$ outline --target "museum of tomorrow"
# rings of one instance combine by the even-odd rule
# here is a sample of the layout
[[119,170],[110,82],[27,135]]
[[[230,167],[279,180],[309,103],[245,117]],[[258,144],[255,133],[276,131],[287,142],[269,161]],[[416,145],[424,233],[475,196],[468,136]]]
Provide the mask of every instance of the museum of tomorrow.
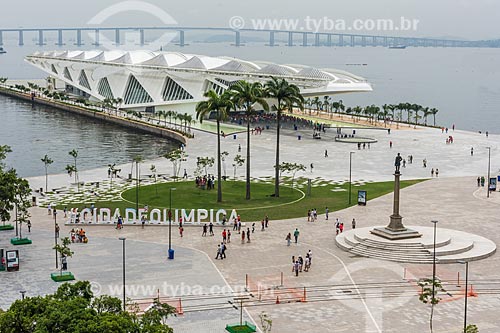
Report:
[[37,52],[26,57],[26,61],[47,73],[51,76],[65,83],[67,91],[99,101],[106,99],[121,98],[123,102],[120,108],[141,111],[153,111],[160,108],[189,113],[194,113],[194,104],[204,99],[203,94],[210,89],[220,94],[240,80],[265,83],[272,77],[283,78],[299,87],[304,97],[333,95],[339,93],[372,91],[371,86],[365,79],[344,71],[332,69],[320,69],[299,65],[281,65],[265,62],[248,61],[227,57],[214,57],[173,52],[131,51],[107,51],[94,50],[90,51],[65,51]]

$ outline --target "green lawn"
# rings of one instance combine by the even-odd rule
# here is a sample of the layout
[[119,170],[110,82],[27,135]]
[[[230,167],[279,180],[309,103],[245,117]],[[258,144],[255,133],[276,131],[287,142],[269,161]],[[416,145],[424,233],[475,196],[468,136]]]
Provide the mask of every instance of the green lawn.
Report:
[[[267,214],[272,219],[284,219],[305,216],[308,209],[316,208],[319,214],[323,214],[326,206],[332,212],[343,209],[348,207],[348,184],[337,185],[323,181],[314,183],[316,187],[312,187],[310,196],[305,196],[306,189],[305,184],[306,180],[301,179],[296,184],[296,190],[284,185],[280,189],[280,198],[271,197],[275,186],[271,183],[252,183],[252,197],[250,201],[245,200],[245,182],[235,181],[223,181],[223,202],[219,204],[216,201],[217,190],[204,190],[196,188],[193,181],[166,183],[155,185],[141,186],[139,193],[139,204],[141,208],[147,204],[150,209],[157,208],[169,208],[170,188],[177,188],[172,193],[172,207],[179,209],[236,209],[244,221],[259,221]],[[353,183],[351,205],[357,205],[357,190],[367,190],[367,198],[370,200],[393,191],[393,182],[364,183]],[[131,189],[122,193],[123,201],[113,202],[104,201],[95,203],[96,207],[118,208],[122,209],[135,207],[136,189]],[[402,188],[415,184],[424,180],[401,181]],[[74,205],[67,206],[83,208],[83,205]]]

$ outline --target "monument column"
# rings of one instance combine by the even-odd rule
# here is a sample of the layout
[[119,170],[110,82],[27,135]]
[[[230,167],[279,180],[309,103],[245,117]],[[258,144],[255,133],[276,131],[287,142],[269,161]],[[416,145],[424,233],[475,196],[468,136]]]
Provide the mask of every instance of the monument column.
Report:
[[395,171],[394,175],[395,179],[394,183],[393,206],[393,212],[390,216],[390,224],[386,227],[379,227],[375,228],[370,232],[373,234],[387,239],[394,240],[412,238],[417,238],[422,236],[421,234],[414,230],[409,229],[404,226],[402,222],[402,217],[399,213],[400,199],[400,179],[401,175],[400,168],[402,158],[398,152],[395,161]]
[[402,222],[402,217],[399,213],[400,195],[400,179],[401,173],[397,170],[394,175],[395,177],[394,188],[393,209],[393,213],[390,217],[390,222],[387,228],[393,231],[405,231],[406,229]]

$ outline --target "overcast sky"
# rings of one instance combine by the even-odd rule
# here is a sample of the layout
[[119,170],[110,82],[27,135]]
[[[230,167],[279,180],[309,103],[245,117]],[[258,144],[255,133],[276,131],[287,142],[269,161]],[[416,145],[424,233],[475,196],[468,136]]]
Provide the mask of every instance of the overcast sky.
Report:
[[[481,39],[500,38],[500,0],[323,0],[309,0],[305,1],[287,0],[193,0],[171,1],[149,0],[145,2],[158,6],[171,16],[181,26],[202,26],[227,27],[229,18],[236,15],[244,18],[247,23],[253,18],[282,18],[303,19],[308,16],[318,19],[327,16],[331,19],[344,19],[348,21],[359,18],[364,19],[390,18],[398,20],[401,16],[419,20],[418,30],[406,35],[460,37],[468,39]],[[86,26],[90,19],[109,6],[124,1],[108,0],[86,0],[82,1],[60,0],[25,0],[15,1],[1,0],[0,5],[0,28],[76,26]],[[104,21],[105,26],[121,25],[146,26],[158,25],[162,22],[151,13],[142,13],[128,11],[116,14]],[[402,33],[385,33],[395,35]]]

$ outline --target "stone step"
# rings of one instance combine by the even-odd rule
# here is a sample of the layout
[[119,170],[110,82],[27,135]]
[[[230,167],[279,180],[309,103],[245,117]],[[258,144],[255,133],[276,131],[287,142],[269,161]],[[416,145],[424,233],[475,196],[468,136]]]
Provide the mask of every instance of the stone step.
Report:
[[408,241],[404,242],[400,241],[391,241],[385,240],[381,238],[380,241],[378,240],[363,238],[355,234],[354,233],[354,238],[356,241],[361,243],[366,242],[375,245],[405,247],[411,248],[416,247],[423,247],[422,243],[416,242],[412,242]]
[[[390,241],[374,235],[365,232],[360,234],[356,233],[353,233],[354,240],[358,242],[368,241],[373,243],[386,244],[394,245],[400,247],[417,247],[422,246],[425,248],[433,248],[433,242],[429,243],[421,244],[423,243],[421,238],[401,240]],[[451,241],[451,237],[439,237],[436,241],[436,248],[441,247],[448,245]]]
[[[436,256],[440,256],[438,257],[449,255],[453,255],[467,252],[474,248],[474,242],[470,240],[462,240],[454,239],[451,243],[443,247],[437,248],[436,249]],[[428,250],[431,254],[433,253],[433,249],[432,248]]]
[[354,247],[349,251],[352,253],[356,252],[357,253],[363,253],[369,255],[373,254],[377,254],[394,257],[404,257],[425,258],[433,257],[427,252],[403,251],[388,251],[367,247],[361,246],[363,245],[359,245]]
[[338,247],[344,251],[348,252],[352,249],[353,245],[352,245],[348,242],[346,236],[345,238],[343,234],[339,234],[335,239],[335,242],[337,246]]
[[354,249],[351,249],[349,252],[358,256],[374,258],[391,261],[400,262],[418,263],[425,264],[433,263],[433,259],[432,256],[419,257],[415,256],[395,256],[388,253],[378,253],[362,251]]
[[377,249],[396,251],[419,251],[428,253],[429,251],[422,246],[424,245],[417,246],[405,247],[395,245],[387,244],[374,243],[367,241],[362,241],[364,242],[360,242],[356,245],[361,245],[372,248]]

